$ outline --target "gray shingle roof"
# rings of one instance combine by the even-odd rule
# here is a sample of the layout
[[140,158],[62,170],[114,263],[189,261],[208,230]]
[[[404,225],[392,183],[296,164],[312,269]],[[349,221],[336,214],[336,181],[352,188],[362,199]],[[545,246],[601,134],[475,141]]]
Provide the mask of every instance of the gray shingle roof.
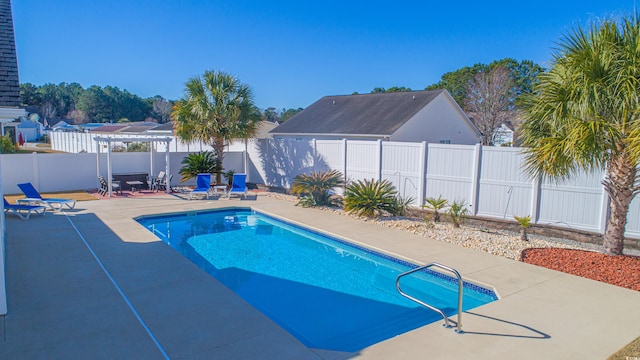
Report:
[[156,131],[173,131],[173,122],[167,122],[151,129],[151,130]]
[[366,135],[387,136],[392,134],[419,111],[445,90],[433,90],[431,91],[424,91],[334,96],[325,96],[271,131],[270,134],[303,134],[312,135],[319,134],[342,135]]
[[17,61],[14,32],[12,17],[11,4],[10,0],[0,0],[0,106],[11,107],[15,107],[20,106],[20,100],[19,81]]

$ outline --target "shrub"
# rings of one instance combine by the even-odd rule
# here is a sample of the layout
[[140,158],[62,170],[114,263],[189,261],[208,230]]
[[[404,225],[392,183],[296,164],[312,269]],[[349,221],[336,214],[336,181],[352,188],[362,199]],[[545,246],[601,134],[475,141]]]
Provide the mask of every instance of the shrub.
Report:
[[440,210],[447,206],[448,202],[446,199],[442,198],[441,194],[437,199],[432,197],[426,199],[426,204],[424,206],[432,210],[433,210],[433,221],[435,222],[439,222],[440,220],[440,215],[439,210]]
[[233,181],[233,177],[236,172],[234,171],[236,170],[229,170],[225,172],[224,171],[223,175],[228,184],[229,188],[231,188]]
[[8,134],[0,138],[0,151],[3,155],[4,154],[14,153],[18,151],[18,146],[13,141],[9,135]]
[[408,209],[410,204],[414,201],[414,198],[410,197],[405,199],[399,196],[396,196],[393,205],[393,211],[389,213],[392,215],[402,216],[405,215]]
[[183,165],[179,172],[182,183],[197,176],[200,173],[217,173],[221,171],[221,165],[212,152],[204,151],[206,152],[192,153],[190,154],[182,160],[181,164]]
[[323,172],[312,172],[309,174],[301,174],[295,177],[291,189],[292,194],[299,196],[300,200],[297,204],[305,207],[320,206],[334,206],[339,205],[340,201],[338,197],[332,197],[330,190],[335,187],[344,186],[343,176],[339,171],[334,170]]
[[150,150],[150,143],[142,143],[138,142],[136,143],[132,143],[128,144],[127,148],[127,152],[149,152]]
[[452,222],[455,228],[459,228],[461,223],[463,222],[468,212],[467,205],[465,201],[459,201],[455,200],[450,206],[448,212]]
[[532,216],[528,215],[524,217],[515,216],[514,214],[514,218],[521,226],[521,240],[524,241],[528,241],[527,230],[528,226],[529,228],[531,224],[531,217]]
[[380,181],[368,180],[354,182],[348,185],[345,192],[345,203],[344,207],[345,211],[355,214],[359,216],[374,217],[386,214],[397,215],[401,206],[395,187],[387,180]]

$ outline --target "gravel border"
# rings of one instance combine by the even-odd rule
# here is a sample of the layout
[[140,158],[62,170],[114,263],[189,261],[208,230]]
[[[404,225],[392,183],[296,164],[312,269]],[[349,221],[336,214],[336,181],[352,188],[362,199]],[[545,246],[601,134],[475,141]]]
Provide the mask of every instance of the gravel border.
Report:
[[[528,235],[529,241],[520,241],[520,234],[503,230],[491,229],[484,227],[466,226],[462,224],[460,228],[454,228],[451,223],[443,222],[436,223],[426,222],[421,219],[406,217],[387,217],[372,219],[351,215],[341,209],[324,207],[315,207],[318,209],[331,212],[388,227],[400,229],[430,239],[446,242],[515,260],[520,260],[522,251],[529,248],[561,248],[576,249],[601,252],[603,246],[594,244],[580,242],[568,239],[552,238],[535,235]],[[294,196],[280,193],[268,192],[261,192],[260,195],[268,196],[274,198],[291,202],[295,204],[298,199]],[[624,251],[633,253],[637,251]]]

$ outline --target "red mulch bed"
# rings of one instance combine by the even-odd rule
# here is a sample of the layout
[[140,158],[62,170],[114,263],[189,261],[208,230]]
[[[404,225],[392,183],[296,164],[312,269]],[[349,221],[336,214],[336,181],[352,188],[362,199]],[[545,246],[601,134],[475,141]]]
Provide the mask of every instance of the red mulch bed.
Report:
[[590,251],[554,248],[534,248],[526,249],[522,254],[522,261],[532,264],[567,273],[639,291],[640,291],[640,257],[632,256],[612,256]]

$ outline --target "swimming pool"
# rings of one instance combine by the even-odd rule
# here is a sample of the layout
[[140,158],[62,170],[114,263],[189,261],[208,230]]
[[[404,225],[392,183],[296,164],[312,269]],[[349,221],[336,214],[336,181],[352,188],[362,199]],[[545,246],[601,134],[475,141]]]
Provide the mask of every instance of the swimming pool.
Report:
[[[247,208],[226,209],[140,217],[136,220],[171,246],[284,328],[308,347],[339,351],[355,351],[413,329],[443,319],[440,315],[399,295],[395,286],[396,275],[416,267],[415,265],[285,222]],[[457,283],[450,277],[431,271],[417,273],[402,280],[403,291],[441,309],[449,316],[457,313]],[[465,282],[463,308],[467,310],[498,299],[494,292]]]

